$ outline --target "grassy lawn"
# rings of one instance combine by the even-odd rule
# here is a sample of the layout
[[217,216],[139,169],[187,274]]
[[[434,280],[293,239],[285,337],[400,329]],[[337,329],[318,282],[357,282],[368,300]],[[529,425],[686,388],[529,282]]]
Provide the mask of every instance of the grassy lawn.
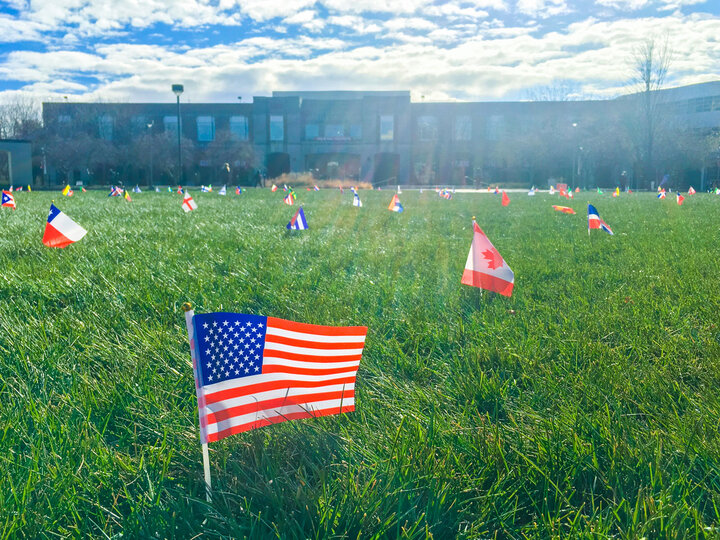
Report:
[[[164,537],[395,538],[699,537],[720,535],[720,196],[694,195],[681,207],[648,194],[577,194],[574,202],[547,195],[512,194],[507,209],[494,194],[459,194],[449,202],[428,191],[402,193],[403,214],[387,211],[392,192],[360,192],[364,208],[354,208],[350,191],[299,192],[311,230],[289,235],[284,227],[296,209],[282,204],[282,194],[250,189],[239,196],[192,192],[200,209],[183,214],[180,194],[134,194],[132,203],[91,192],[64,199],[59,193],[17,193],[18,209],[0,211],[0,537]],[[182,302],[190,301],[196,312],[237,311],[330,325],[368,325],[369,333],[358,376],[356,413],[285,423],[230,437],[209,447],[216,498],[210,506],[205,502],[195,394]],[[472,215],[516,274],[514,296],[506,298],[459,285],[472,236]],[[50,200],[90,232],[80,242],[59,251],[40,243]],[[586,229],[586,202],[593,203],[616,236]],[[578,215],[555,213],[550,204],[572,205]]]

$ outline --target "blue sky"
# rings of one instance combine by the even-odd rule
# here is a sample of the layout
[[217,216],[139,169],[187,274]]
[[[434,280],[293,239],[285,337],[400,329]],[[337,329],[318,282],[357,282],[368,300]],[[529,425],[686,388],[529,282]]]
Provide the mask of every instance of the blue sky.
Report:
[[268,95],[274,90],[410,90],[414,100],[477,100],[526,99],[549,87],[567,87],[574,97],[611,97],[628,91],[633,53],[648,38],[667,43],[673,53],[668,86],[720,79],[720,1],[711,0],[393,0],[88,0],[0,0],[0,100],[22,96],[45,99],[172,102],[171,83],[185,84],[184,101],[250,101],[254,95]]

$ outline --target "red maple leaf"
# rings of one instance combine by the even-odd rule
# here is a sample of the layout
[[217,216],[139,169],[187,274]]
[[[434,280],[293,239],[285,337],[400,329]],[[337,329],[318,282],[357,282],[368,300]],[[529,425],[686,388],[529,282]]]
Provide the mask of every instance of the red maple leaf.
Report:
[[503,264],[503,260],[501,256],[497,250],[493,247],[483,252],[482,253],[485,259],[488,260],[488,265],[489,269],[495,269],[501,267]]

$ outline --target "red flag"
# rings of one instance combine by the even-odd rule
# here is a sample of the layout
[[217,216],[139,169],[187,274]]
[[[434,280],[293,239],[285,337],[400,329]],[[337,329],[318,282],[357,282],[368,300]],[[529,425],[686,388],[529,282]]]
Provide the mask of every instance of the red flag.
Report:
[[684,197],[679,193],[677,193],[677,203],[678,205],[682,205],[684,200]]
[[514,285],[514,273],[474,220],[473,225],[474,234],[473,239],[462,278],[461,283],[499,293],[505,296],[511,296]]
[[510,204],[510,200],[505,191],[503,189],[502,196],[502,206],[507,206]]
[[576,213],[572,208],[563,206],[556,205],[552,205],[553,209],[560,212],[568,214],[574,214]]

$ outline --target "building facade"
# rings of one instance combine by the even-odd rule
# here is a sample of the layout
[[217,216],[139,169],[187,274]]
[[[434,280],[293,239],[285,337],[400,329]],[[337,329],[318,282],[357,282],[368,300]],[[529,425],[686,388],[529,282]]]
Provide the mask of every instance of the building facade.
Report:
[[[343,91],[321,91],[313,92],[273,92],[272,96],[254,96],[252,103],[181,103],[179,123],[176,104],[44,102],[43,115],[46,128],[57,137],[70,136],[79,130],[113,145],[130,145],[134,139],[151,134],[166,134],[169,141],[177,140],[178,126],[195,159],[188,156],[184,180],[189,183],[218,179],[218,140],[226,141],[225,147],[252,150],[236,160],[230,151],[225,166],[244,173],[246,181],[261,176],[271,178],[290,172],[312,172],[316,178],[344,178],[381,185],[406,184],[429,185],[439,184],[472,185],[510,181],[541,185],[550,178],[562,178],[576,184],[615,180],[621,171],[632,169],[628,159],[611,153],[621,142],[612,138],[623,119],[627,99],[553,102],[467,102],[438,103],[412,102],[408,91],[367,92]],[[720,81],[660,91],[661,109],[693,129],[713,130],[720,127]],[[73,179],[88,181],[92,175],[90,166],[73,168]]]

